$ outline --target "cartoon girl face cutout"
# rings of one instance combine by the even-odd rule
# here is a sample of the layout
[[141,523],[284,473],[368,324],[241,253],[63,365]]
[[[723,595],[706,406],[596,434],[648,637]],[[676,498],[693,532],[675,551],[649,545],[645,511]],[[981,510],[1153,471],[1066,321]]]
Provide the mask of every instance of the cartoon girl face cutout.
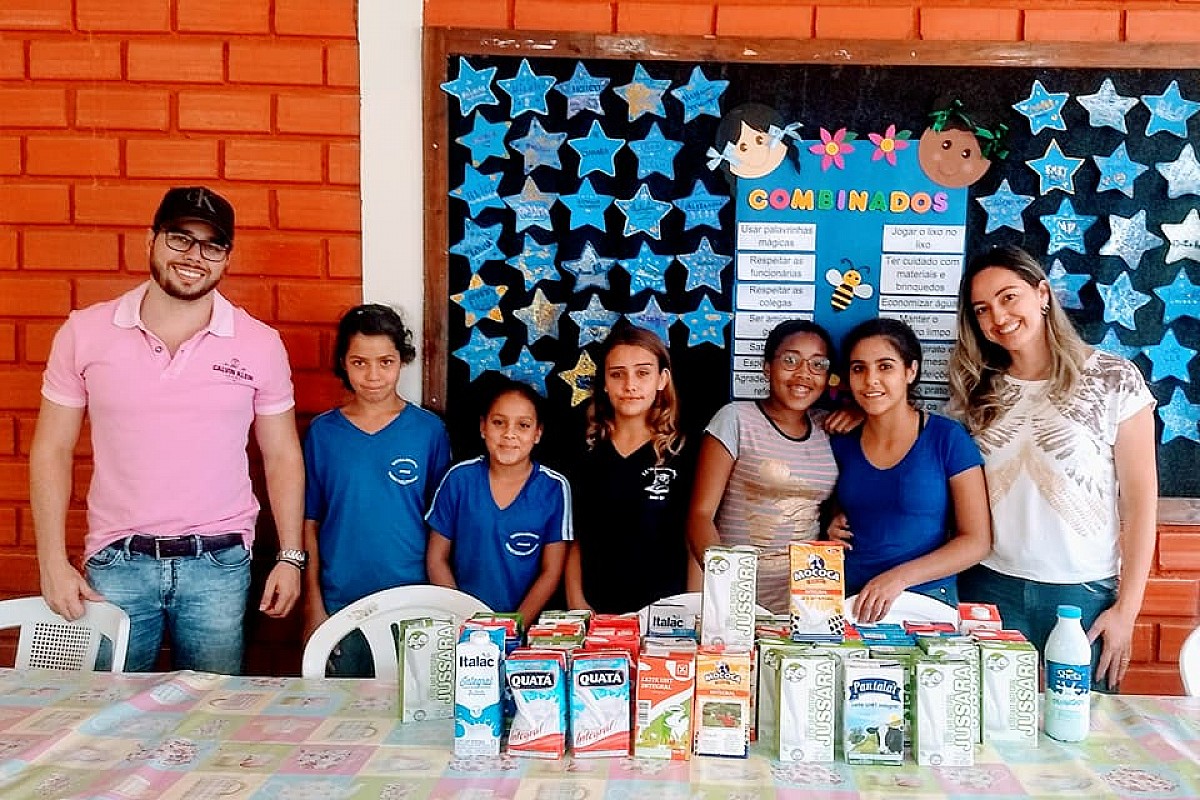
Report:
[[743,121],[740,134],[735,144],[736,161],[731,163],[730,170],[736,176],[749,179],[762,177],[771,173],[781,164],[787,152],[787,145],[779,138],[770,136],[768,132],[756,130]]
[[921,167],[928,178],[939,185],[951,188],[960,188],[972,185],[983,177],[992,163],[982,154],[979,143],[974,133],[960,128],[948,128],[937,130],[931,127],[924,132],[919,141],[918,158]]
[[725,114],[717,128],[714,145],[707,150],[709,169],[722,170],[731,186],[737,178],[754,179],[769,175],[783,163],[788,151],[787,138],[799,139],[799,123],[785,124],[781,115],[773,108],[757,103],[744,103]]

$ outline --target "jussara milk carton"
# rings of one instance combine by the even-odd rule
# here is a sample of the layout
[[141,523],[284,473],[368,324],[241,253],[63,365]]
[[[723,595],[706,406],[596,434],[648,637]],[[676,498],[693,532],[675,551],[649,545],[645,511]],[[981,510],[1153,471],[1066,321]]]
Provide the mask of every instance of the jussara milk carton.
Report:
[[913,750],[918,764],[926,766],[964,767],[973,765],[979,712],[976,672],[978,664],[964,659],[943,659],[924,657],[917,660],[915,669],[916,682],[915,721],[913,735]]
[[778,723],[778,755],[780,761],[830,762],[834,760],[837,725],[836,710],[839,704],[836,676],[839,662],[835,656],[811,651],[782,655],[777,673],[779,718]]
[[757,549],[747,546],[709,547],[704,554],[702,603],[700,645],[723,645],[749,648],[753,646],[756,607]]
[[454,691],[455,627],[452,621],[421,618],[400,623],[398,645],[400,664],[400,705],[402,722],[411,722],[429,719],[448,719],[453,717]]
[[1039,660],[1037,651],[1033,645],[1027,642],[999,641],[983,641],[979,643],[982,685],[982,728],[985,741],[1020,742],[1036,748],[1038,740],[1038,722]]

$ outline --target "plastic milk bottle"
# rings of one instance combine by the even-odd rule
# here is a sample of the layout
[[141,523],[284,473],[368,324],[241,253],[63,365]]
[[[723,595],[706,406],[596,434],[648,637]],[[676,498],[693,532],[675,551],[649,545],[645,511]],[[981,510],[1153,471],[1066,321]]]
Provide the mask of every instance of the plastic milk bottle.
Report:
[[1045,667],[1046,683],[1044,728],[1047,735],[1058,740],[1072,742],[1082,741],[1088,733],[1090,721],[1091,647],[1081,624],[1081,609],[1072,605],[1058,605],[1057,610],[1058,620],[1047,641],[1045,648]]

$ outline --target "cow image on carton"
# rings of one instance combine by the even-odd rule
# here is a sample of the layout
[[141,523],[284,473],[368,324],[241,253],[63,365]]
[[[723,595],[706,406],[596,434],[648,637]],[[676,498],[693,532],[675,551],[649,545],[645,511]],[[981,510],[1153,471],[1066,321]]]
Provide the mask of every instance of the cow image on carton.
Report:
[[412,722],[430,719],[448,719],[453,717],[454,693],[455,625],[449,620],[436,620],[431,617],[403,621],[399,624],[398,651],[400,666],[400,706],[402,722]]
[[634,755],[638,757],[685,760],[690,758],[692,750],[692,710],[695,686],[695,650],[676,649],[648,640],[638,660],[637,679]]
[[578,758],[628,755],[631,741],[630,696],[630,660],[627,653],[619,651],[578,652],[572,657],[570,690],[571,738],[573,755]]
[[750,717],[750,677],[751,651],[746,648],[719,647],[703,648],[697,651],[695,673],[696,677],[694,735],[694,752],[698,755],[748,757]]
[[850,764],[901,765],[903,758],[905,673],[901,664],[867,659],[846,661],[844,665],[843,740],[845,761]]
[[505,678],[514,701],[515,711],[508,735],[507,753],[537,758],[556,759],[564,756],[566,749],[567,723],[567,701],[565,681],[566,654],[560,651],[542,651],[518,649],[506,658],[504,664]]
[[780,761],[829,762],[834,761],[837,732],[837,708],[839,701],[836,677],[838,662],[836,656],[811,651],[782,655],[777,673],[779,718],[778,723],[778,755]]
[[464,630],[463,637],[456,646],[455,659],[454,754],[459,757],[483,755],[499,755],[503,721],[503,712],[501,696],[501,646],[494,637],[503,638],[503,631]]
[[799,542],[790,545],[790,600],[791,634],[793,639],[841,639],[844,634],[844,603],[845,597],[844,548],[840,543],[820,542]]
[[704,554],[700,643],[705,646],[720,645],[749,648],[753,646],[757,587],[757,549],[748,546],[708,547]]

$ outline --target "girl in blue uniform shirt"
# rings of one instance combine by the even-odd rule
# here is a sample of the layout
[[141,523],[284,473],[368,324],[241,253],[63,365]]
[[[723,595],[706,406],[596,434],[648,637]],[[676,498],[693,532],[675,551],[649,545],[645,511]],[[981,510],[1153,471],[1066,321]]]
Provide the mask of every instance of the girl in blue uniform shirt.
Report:
[[498,612],[518,612],[524,621],[533,622],[556,589],[563,573],[568,544],[573,538],[570,488],[564,476],[533,461],[530,453],[542,436],[541,398],[530,386],[506,378],[492,395],[479,424],[487,455],[459,463],[450,469],[435,493],[427,519],[431,530],[426,558],[430,582],[471,594]]

